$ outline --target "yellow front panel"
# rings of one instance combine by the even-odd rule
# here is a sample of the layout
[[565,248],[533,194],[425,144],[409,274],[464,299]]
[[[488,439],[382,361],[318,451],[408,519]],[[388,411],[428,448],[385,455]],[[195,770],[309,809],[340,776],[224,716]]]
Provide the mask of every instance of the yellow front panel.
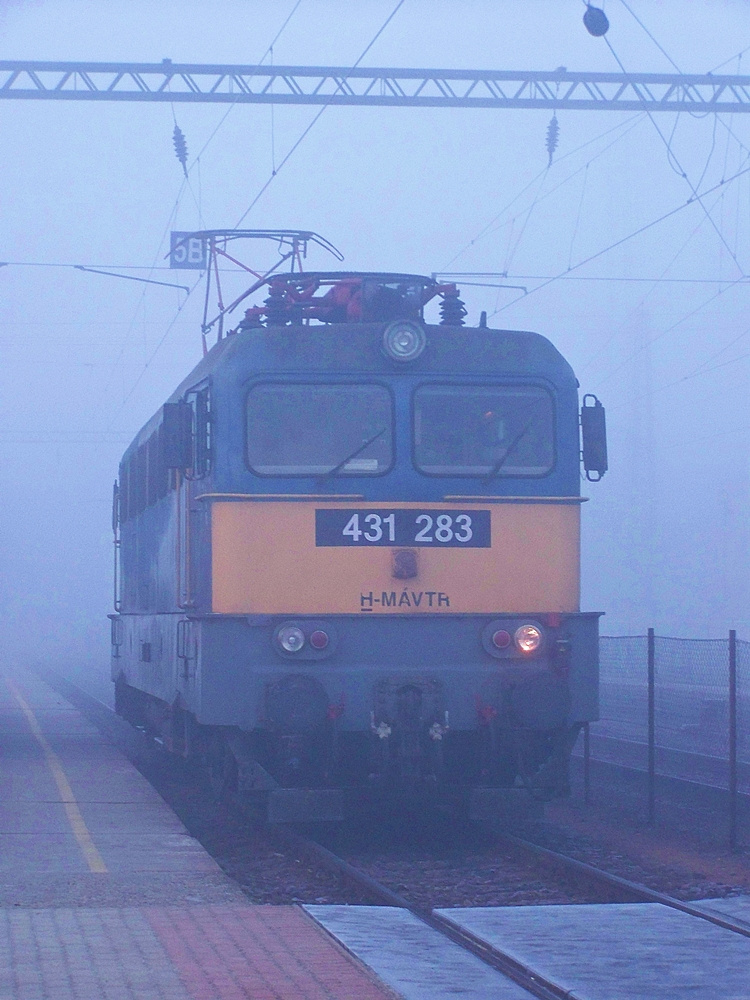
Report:
[[579,535],[580,509],[577,503],[523,502],[475,505],[491,512],[491,548],[416,547],[417,577],[404,581],[393,577],[395,547],[315,547],[315,510],[325,506],[360,511],[389,507],[437,513],[466,510],[466,505],[401,503],[365,505],[360,502],[213,501],[212,505],[212,532],[213,612],[233,614],[432,613],[504,613],[540,611],[573,612],[579,610]]

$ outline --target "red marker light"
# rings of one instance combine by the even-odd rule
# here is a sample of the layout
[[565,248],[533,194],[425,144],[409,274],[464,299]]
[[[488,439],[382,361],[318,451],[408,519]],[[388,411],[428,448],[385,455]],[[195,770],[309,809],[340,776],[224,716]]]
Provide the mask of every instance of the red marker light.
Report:
[[505,630],[502,629],[495,632],[492,636],[492,644],[498,649],[504,649],[508,648],[511,642],[511,635]]
[[309,640],[312,647],[318,650],[325,649],[328,645],[330,640],[328,634],[322,630],[315,630],[310,635]]

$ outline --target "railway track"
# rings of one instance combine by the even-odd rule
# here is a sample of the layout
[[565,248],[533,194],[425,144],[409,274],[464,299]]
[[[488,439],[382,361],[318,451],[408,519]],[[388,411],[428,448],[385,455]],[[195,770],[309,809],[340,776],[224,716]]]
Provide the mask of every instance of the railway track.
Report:
[[[322,865],[344,878],[381,905],[403,908],[493,968],[512,979],[534,996],[548,1000],[570,998],[569,989],[543,977],[510,955],[459,925],[443,914],[417,905],[384,885],[314,840],[288,828],[281,828],[274,834],[286,845],[315,859]],[[568,876],[576,876],[599,888],[606,895],[616,894],[622,901],[659,903],[743,936],[750,937],[750,927],[724,916],[709,913],[696,906],[564,855],[510,834],[496,834],[498,842],[512,847]]]
[[483,961],[527,990],[530,994],[543,1000],[569,1000],[570,992],[538,974],[508,954],[493,946],[468,930],[457,925],[441,914],[415,905],[399,894],[391,890],[315,841],[289,829],[279,829],[276,834],[287,845],[315,858],[329,869],[345,878],[383,905],[406,909],[426,924]]
[[[457,924],[444,914],[415,903],[358,868],[315,840],[292,828],[275,827],[268,834],[279,846],[306,856],[308,860],[333,873],[357,889],[359,895],[379,905],[397,907],[409,911],[426,924],[524,988],[532,995],[547,1000],[570,997],[570,991],[543,977],[510,955]],[[708,912],[693,903],[681,900],[509,833],[493,832],[493,838],[498,846],[509,848],[564,877],[587,885],[608,901],[658,903],[745,937],[750,937],[750,926],[720,914]],[[64,696],[74,702],[92,721],[111,735],[118,734],[117,744],[122,743],[123,727],[133,734],[134,742],[143,747],[143,734],[135,733],[105,705],[67,680],[45,671],[43,677]],[[240,811],[244,811],[242,801],[235,803]],[[132,753],[123,747],[132,760]]]
[[612,892],[616,892],[628,897],[627,902],[638,902],[659,903],[697,918],[705,920],[718,926],[750,938],[750,927],[717,914],[711,914],[693,904],[654,890],[642,884],[631,881],[563,854],[540,846],[530,841],[508,834],[498,834],[498,838],[569,876],[579,877]]

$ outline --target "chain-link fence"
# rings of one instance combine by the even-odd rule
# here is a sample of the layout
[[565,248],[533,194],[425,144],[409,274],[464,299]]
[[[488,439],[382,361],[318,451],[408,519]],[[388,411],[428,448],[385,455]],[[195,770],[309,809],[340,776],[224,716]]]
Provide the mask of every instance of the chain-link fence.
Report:
[[646,636],[601,637],[600,658],[600,722],[592,723],[581,751],[595,759],[645,771],[648,776],[648,813],[653,820],[655,776],[677,778],[729,791],[730,840],[736,843],[737,796],[750,794],[750,642],[738,640],[733,632],[725,639],[686,639],[658,636],[651,629]]

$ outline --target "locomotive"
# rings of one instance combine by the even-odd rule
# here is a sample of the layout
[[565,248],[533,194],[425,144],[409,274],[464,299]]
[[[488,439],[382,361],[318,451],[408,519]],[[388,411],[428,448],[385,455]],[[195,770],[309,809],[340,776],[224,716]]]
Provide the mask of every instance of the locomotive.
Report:
[[[494,803],[565,795],[570,754],[581,726],[598,713],[598,613],[579,610],[579,556],[581,428],[585,474],[595,481],[607,468],[603,407],[591,396],[579,407],[577,378],[552,343],[537,333],[467,326],[457,286],[412,274],[291,271],[255,283],[265,302],[247,309],[238,327],[222,335],[133,441],[123,456],[115,489],[116,602],[112,625],[112,672],[117,713],[156,736],[172,751],[205,763],[219,792],[233,790],[260,803],[270,821],[336,820],[360,802],[406,793],[486,811]],[[439,302],[439,323],[425,323],[425,304]]]

